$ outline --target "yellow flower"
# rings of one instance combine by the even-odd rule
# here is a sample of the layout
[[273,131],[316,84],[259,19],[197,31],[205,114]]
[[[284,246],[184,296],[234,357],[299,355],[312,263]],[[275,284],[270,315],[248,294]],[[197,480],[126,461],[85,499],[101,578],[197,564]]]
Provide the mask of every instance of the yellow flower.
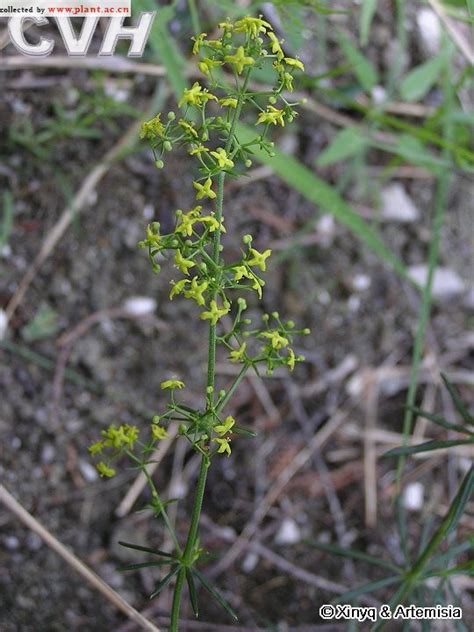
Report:
[[207,35],[207,33],[202,33],[192,38],[191,38],[194,42],[194,43],[192,51],[194,55],[200,54],[199,53],[201,48]]
[[211,75],[213,68],[217,67],[222,65],[222,62],[208,58],[204,58],[204,59],[200,61],[198,65],[199,69],[204,75],[209,76]]
[[228,55],[224,57],[224,61],[231,64],[235,69],[238,74],[242,73],[245,66],[252,65],[255,63],[255,60],[251,57],[245,55],[245,51],[243,46],[239,46],[235,55]]
[[127,448],[132,449],[139,433],[138,427],[127,424],[121,424],[118,428],[114,425],[109,426],[107,430],[102,431],[101,434],[104,438],[103,443],[104,447],[112,447],[116,449]]
[[209,215],[201,218],[200,219],[201,222],[207,225],[210,233],[212,233],[219,228],[223,233],[227,233],[223,223],[223,218],[220,223],[220,225],[215,216]]
[[184,288],[190,281],[188,279],[184,279],[177,282],[172,281],[171,283],[173,287],[172,288],[169,295],[169,299],[172,301],[174,297],[182,292]]
[[116,474],[116,470],[113,468],[108,466],[103,462],[99,462],[96,466],[96,468],[99,473],[101,477],[112,477]]
[[231,454],[230,439],[222,438],[216,438],[212,440],[220,445],[217,451],[219,453],[226,453],[228,457]]
[[161,121],[161,113],[158,113],[154,118],[148,121],[143,123],[140,130],[140,138],[153,139],[158,136],[163,136],[165,131],[165,127]]
[[210,154],[217,160],[218,164],[221,169],[230,168],[234,168],[234,163],[228,156],[224,148],[219,148],[215,151],[211,151]]
[[88,450],[90,454],[94,456],[95,455],[101,453],[102,453],[104,446],[104,442],[102,441],[98,441],[93,444],[89,446]]
[[304,64],[298,59],[293,58],[285,57],[284,60],[286,64],[290,66],[298,69],[304,71]]
[[191,288],[184,293],[186,298],[192,298],[196,301],[198,305],[203,306],[205,305],[205,300],[203,294],[208,287],[208,281],[203,281],[200,285],[196,277],[193,277],[191,284]]
[[268,123],[276,125],[278,124],[283,127],[285,126],[284,117],[285,112],[270,105],[269,104],[266,111],[260,113],[256,124],[263,123]]
[[258,266],[262,271],[266,271],[266,260],[272,253],[271,249],[266,249],[263,253],[259,253],[258,251],[251,247],[249,251],[252,257],[246,261],[249,266]]
[[245,277],[246,278],[252,281],[252,288],[256,291],[259,298],[262,299],[262,288],[265,284],[263,280],[259,278],[249,269],[244,266],[237,266],[233,268],[234,274],[234,280],[238,281]]
[[272,30],[271,24],[261,18],[262,17],[257,18],[249,17],[248,16],[239,20],[235,24],[235,33],[244,32],[249,34],[251,38],[255,39],[259,34],[261,32],[266,33],[267,29]]
[[287,364],[289,368],[290,371],[293,371],[295,367],[296,359],[294,352],[290,347],[288,350],[288,355]]
[[235,108],[237,107],[238,102],[237,98],[232,97],[228,97],[219,100],[219,104],[224,107],[228,107]]
[[198,138],[198,134],[196,130],[194,128],[194,124],[187,121],[183,119],[182,118],[179,122],[178,120],[178,125],[182,127],[185,131],[196,138]]
[[245,355],[247,344],[248,343],[242,343],[238,350],[232,350],[230,353],[230,357],[229,355],[230,362],[241,362],[245,359]]
[[160,386],[162,390],[169,389],[173,390],[177,388],[180,389],[184,388],[185,384],[181,381],[176,379],[171,379],[161,382]]
[[209,311],[202,312],[200,318],[203,320],[210,320],[212,325],[216,325],[217,321],[223,316],[230,312],[230,307],[228,304],[220,308],[217,306],[217,302],[213,299],[210,303],[210,307]]
[[178,249],[175,256],[175,263],[178,268],[181,272],[187,276],[189,275],[189,269],[195,266],[195,263],[191,260],[184,258]]
[[159,424],[152,423],[151,427],[152,435],[153,439],[157,440],[161,440],[166,438],[168,437],[168,433],[166,429],[158,425]]
[[232,428],[235,424],[235,420],[232,416],[229,416],[224,420],[223,424],[217,425],[213,428],[216,433],[220,435],[224,435],[228,433]]
[[182,97],[178,104],[180,108],[181,107],[186,104],[187,105],[195,105],[198,107],[200,107],[209,100],[212,99],[217,101],[217,97],[201,86],[199,82],[195,82],[190,89],[185,89]]
[[269,339],[274,350],[278,350],[287,346],[288,346],[289,342],[287,338],[283,336],[277,331],[273,330],[274,331],[263,332],[262,336]]
[[199,144],[195,146],[192,147],[194,148],[188,151],[191,156],[198,155],[205,152],[209,152],[209,149],[204,146],[205,145]]
[[196,199],[201,199],[205,197],[212,199],[216,198],[216,193],[212,189],[212,181],[210,177],[204,182],[203,185],[198,182],[193,182],[193,187],[197,190]]
[[277,60],[280,61],[284,58],[284,53],[281,47],[281,46],[280,42],[276,36],[273,32],[269,32],[268,35],[269,40],[270,38],[272,53],[277,55]]
[[202,206],[198,205],[187,213],[179,215],[179,223],[175,231],[176,233],[180,233],[183,235],[191,236],[193,232],[193,226],[198,220],[199,216]]

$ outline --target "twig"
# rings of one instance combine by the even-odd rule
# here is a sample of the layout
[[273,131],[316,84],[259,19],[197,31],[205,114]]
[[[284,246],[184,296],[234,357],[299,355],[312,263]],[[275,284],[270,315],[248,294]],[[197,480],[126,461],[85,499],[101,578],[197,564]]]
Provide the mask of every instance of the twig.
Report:
[[447,15],[439,0],[427,0],[444,25],[446,29],[452,38],[454,43],[470,64],[474,66],[474,51],[464,37],[452,20]]
[[321,449],[342,423],[346,417],[346,414],[338,411],[316,434],[306,447],[299,452],[292,461],[278,477],[263,499],[256,511],[251,521],[249,521],[239,537],[223,557],[211,570],[211,575],[215,576],[221,573],[232,564],[241,552],[250,538],[254,535],[259,525],[268,513],[272,506],[288,483],[299,470],[306,464],[313,454],[315,450]]
[[166,71],[164,67],[152,64],[132,61],[124,57],[115,56],[110,58],[90,57],[72,57],[62,56],[36,57],[20,55],[18,56],[9,56],[3,57],[0,63],[0,70],[6,71],[27,68],[38,68],[71,69],[80,68],[88,70],[102,70],[114,73],[127,73],[142,74],[158,77],[166,77]]
[[35,533],[54,551],[59,555],[79,574],[96,589],[100,592],[117,608],[139,625],[143,629],[152,632],[161,632],[158,628],[130,605],[115,591],[77,557],[72,553],[43,526],[6,490],[4,486],[0,484],[0,501],[22,522]]

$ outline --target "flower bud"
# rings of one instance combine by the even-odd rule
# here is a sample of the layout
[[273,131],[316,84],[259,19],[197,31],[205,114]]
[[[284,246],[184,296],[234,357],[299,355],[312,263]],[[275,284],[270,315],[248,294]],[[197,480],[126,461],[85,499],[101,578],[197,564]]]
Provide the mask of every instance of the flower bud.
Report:
[[209,135],[207,131],[204,131],[201,136],[202,141],[206,142],[209,138]]
[[168,120],[171,121],[175,120],[176,116],[174,112],[170,111],[167,116]]
[[162,418],[158,415],[154,415],[152,419],[152,423],[156,424],[160,424],[159,423],[161,419]]
[[269,103],[273,105],[276,104],[277,100],[275,96],[270,96],[269,99]]
[[239,297],[237,302],[238,302],[239,307],[243,310],[247,309],[247,303],[245,299],[241,297]]
[[219,392],[219,398],[221,398],[225,397],[226,393],[227,392],[223,389],[222,388]]
[[303,329],[303,334],[305,335],[309,335],[311,332],[312,331],[308,328],[304,328],[306,329]]
[[290,320],[288,321],[287,321],[286,325],[288,329],[292,329],[296,326],[295,325],[294,321]]
[[251,160],[249,159],[245,160],[245,164],[244,162],[246,168],[250,168],[252,165],[253,164]]
[[156,160],[155,162],[155,166],[159,169],[163,169],[164,165],[164,162],[161,160]]
[[252,235],[248,234],[247,234],[243,236],[243,243],[248,244],[252,243]]
[[208,386],[206,389],[207,394],[209,395],[213,394],[214,390],[214,387],[212,386]]
[[172,145],[170,141],[166,140],[163,144],[163,147],[165,151],[171,151],[172,149]]

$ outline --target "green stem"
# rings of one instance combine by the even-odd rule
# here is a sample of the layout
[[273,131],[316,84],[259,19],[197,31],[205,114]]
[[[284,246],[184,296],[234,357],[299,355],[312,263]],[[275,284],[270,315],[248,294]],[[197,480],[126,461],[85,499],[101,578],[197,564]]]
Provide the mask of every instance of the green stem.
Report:
[[170,628],[170,632],[178,632],[179,615],[181,598],[182,590],[184,582],[185,576],[185,568],[183,567],[179,570],[178,574],[174,592],[173,597],[171,616]]
[[[209,458],[207,454],[202,454],[201,462],[193,508],[191,522],[182,558],[182,567],[179,572],[174,591],[171,617],[170,632],[177,632],[178,628],[181,596],[185,575],[185,568],[193,565],[193,557],[198,534],[199,524],[209,465]],[[207,387],[208,391],[215,388],[215,379],[216,349],[217,344],[216,325],[209,324]],[[242,109],[246,87],[249,79],[250,69],[246,74],[239,96],[225,148],[226,153],[230,151],[234,137],[236,125]],[[215,217],[219,225],[222,219],[223,207],[225,172],[221,171],[218,176],[217,185]],[[221,231],[219,227],[213,234],[212,253],[212,260],[216,267],[219,267],[221,235]],[[211,394],[208,398],[208,405],[212,404],[215,396]],[[233,393],[238,383],[237,379],[231,388]],[[210,299],[216,299],[216,292],[214,292]]]

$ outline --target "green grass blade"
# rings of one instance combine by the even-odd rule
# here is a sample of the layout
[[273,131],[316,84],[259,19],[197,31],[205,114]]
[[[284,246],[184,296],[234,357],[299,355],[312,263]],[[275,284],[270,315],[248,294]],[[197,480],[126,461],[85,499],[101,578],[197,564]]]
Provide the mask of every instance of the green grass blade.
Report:
[[117,570],[120,572],[125,572],[142,569],[142,568],[155,567],[159,567],[171,564],[173,560],[166,560],[155,562],[147,562],[127,564],[128,565],[118,567]]
[[458,391],[455,386],[451,383],[446,375],[442,373],[441,375],[444,383],[451,396],[454,405],[456,409],[461,416],[464,421],[469,424],[474,425],[474,416],[471,415],[461,398]]
[[424,411],[416,407],[411,408],[415,414],[431,421],[437,425],[449,430],[453,430],[461,433],[474,434],[474,432],[465,426],[458,424],[452,423],[447,421],[440,415]]
[[337,133],[330,143],[318,157],[316,163],[320,167],[331,165],[340,161],[351,157],[357,154],[368,145],[368,140],[367,136],[360,127],[355,126],[343,129]]
[[365,46],[368,44],[370,28],[374,17],[377,5],[377,0],[363,0],[360,15],[359,21],[360,41],[361,46]]
[[[254,153],[257,160],[268,165],[290,186],[300,193],[307,199],[333,215],[353,232],[366,245],[397,272],[402,278],[412,282],[403,263],[385,246],[376,233],[342,198],[335,189],[316,176],[305,166],[295,158],[284,153],[275,148],[275,157],[270,157],[262,150],[255,148]],[[237,127],[237,134],[241,143],[247,143],[253,141],[255,134],[253,129],[240,123]]]
[[441,449],[464,445],[474,444],[474,439],[471,440],[467,439],[462,439],[458,440],[434,440],[412,446],[404,446],[390,450],[382,455],[383,458],[392,457],[405,457],[409,455]]
[[386,561],[375,557],[371,555],[355,549],[341,547],[337,545],[320,543],[315,541],[310,540],[306,542],[310,546],[319,550],[327,552],[331,554],[344,557],[364,561],[372,565],[378,566],[392,571],[399,572],[400,570],[397,566]]
[[238,621],[238,618],[235,612],[225,599],[220,594],[210,583],[205,577],[205,576],[196,569],[193,569],[193,573],[197,578],[203,586],[227,613],[236,621]]
[[415,68],[405,76],[400,85],[400,93],[402,98],[407,101],[416,101],[422,99],[437,81],[443,65],[443,56],[439,55],[421,65]]
[[13,221],[13,199],[10,191],[5,191],[3,195],[3,213],[2,220],[0,226],[0,248],[7,244],[9,237],[11,233]]
[[351,69],[361,85],[367,93],[378,83],[378,74],[371,63],[353,44],[348,36],[343,31],[338,31],[338,41],[347,60],[351,65]]

